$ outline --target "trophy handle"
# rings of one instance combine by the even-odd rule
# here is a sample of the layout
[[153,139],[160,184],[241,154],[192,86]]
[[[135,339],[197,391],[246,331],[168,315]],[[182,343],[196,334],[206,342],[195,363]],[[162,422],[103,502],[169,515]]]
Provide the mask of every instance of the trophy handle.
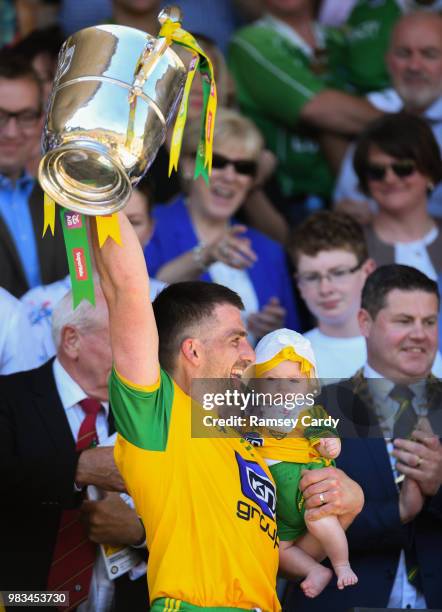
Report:
[[[165,37],[153,40],[148,40],[139,59],[135,71],[133,84],[129,96],[129,102],[132,104],[136,96],[141,94],[145,81],[147,80],[155,65],[161,57],[166,51],[169,46],[171,41]],[[163,8],[158,16],[158,21],[162,26],[168,19],[174,23],[181,23],[182,19],[182,12],[180,8],[175,6]]]

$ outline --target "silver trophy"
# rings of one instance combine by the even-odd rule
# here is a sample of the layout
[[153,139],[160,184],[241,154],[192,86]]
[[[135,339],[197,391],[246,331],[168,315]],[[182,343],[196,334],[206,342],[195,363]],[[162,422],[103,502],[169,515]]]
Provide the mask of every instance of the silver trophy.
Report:
[[[81,30],[67,39],[61,50],[43,136],[43,149],[45,153],[39,168],[39,180],[44,191],[56,202],[72,210],[89,215],[107,215],[122,209],[131,193],[132,188],[149,168],[166,136],[167,129],[174,116],[183,92],[187,71],[186,59],[191,60],[191,53],[175,53],[164,38],[156,38],[136,29],[117,25],[102,25]],[[159,19],[162,24],[167,18],[179,22],[181,17],[179,9],[169,8],[160,13]]]

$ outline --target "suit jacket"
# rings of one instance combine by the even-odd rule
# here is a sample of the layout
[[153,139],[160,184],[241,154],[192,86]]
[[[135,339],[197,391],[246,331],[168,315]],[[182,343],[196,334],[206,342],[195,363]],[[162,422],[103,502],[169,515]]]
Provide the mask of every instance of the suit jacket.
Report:
[[[73,491],[78,455],[69,424],[55,385],[51,360],[39,368],[0,378],[0,479],[4,493],[0,510],[0,538],[2,553],[0,557],[0,590],[45,590],[53,552],[63,509],[75,507],[81,502],[81,496]],[[120,582],[125,589],[126,609],[138,609],[135,605],[127,607],[133,590],[126,580],[117,579],[116,588]],[[141,585],[143,608],[147,609],[147,580],[143,577],[135,582]],[[110,412],[109,423],[110,434],[114,431],[113,419]]]
[[[322,401],[331,415],[341,419],[338,430],[342,438],[342,452],[335,463],[363,488],[365,499],[364,508],[347,531],[351,564],[359,579],[358,584],[338,591],[335,577],[319,596],[311,600],[307,599],[297,585],[291,584],[283,609],[295,612],[325,611],[344,612],[355,606],[384,608],[388,603],[401,551],[414,542],[416,549],[426,603],[429,608],[442,609],[442,486],[436,496],[427,499],[423,509],[412,522],[404,525],[400,522],[398,504],[398,491],[395,485],[385,441],[369,404],[366,381],[360,371],[350,381],[324,388]],[[442,383],[431,378],[427,384],[431,408],[428,416],[434,431],[441,432]]]
[[[62,230],[58,214],[56,214],[55,231],[54,238],[49,229],[42,239],[44,209],[43,204],[43,193],[37,181],[30,195],[29,204],[37,247],[37,251],[41,274],[42,284],[49,284],[64,277],[68,272],[68,268]],[[23,267],[13,239],[4,221],[0,215],[0,285],[18,298],[25,293],[29,288]]]

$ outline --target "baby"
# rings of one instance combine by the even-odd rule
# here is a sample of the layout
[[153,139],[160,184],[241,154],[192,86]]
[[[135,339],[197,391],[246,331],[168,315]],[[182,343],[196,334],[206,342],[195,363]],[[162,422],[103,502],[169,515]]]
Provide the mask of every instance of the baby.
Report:
[[[256,361],[254,367],[254,391],[269,394],[273,397],[293,398],[297,394],[302,405],[302,395],[309,399],[310,411],[306,405],[296,408],[272,404],[264,407],[261,413],[265,418],[271,417],[299,419],[296,427],[267,427],[260,431],[258,450],[265,459],[276,483],[277,495],[276,515],[280,542],[280,557],[284,556],[285,565],[296,575],[306,576],[300,586],[307,597],[315,597],[323,590],[332,577],[332,571],[319,563],[297,545],[297,540],[309,530],[302,540],[308,551],[315,538],[329,558],[337,576],[337,585],[339,589],[355,584],[358,580],[349,564],[347,539],[337,517],[333,515],[309,522],[308,512],[305,516],[304,500],[298,486],[303,470],[318,469],[330,465],[340,452],[341,444],[336,431],[329,427],[305,427],[300,423],[303,416],[324,418],[328,415],[322,407],[314,405],[314,397],[319,391],[319,383],[316,378],[315,358],[310,342],[301,335],[289,329],[279,329],[265,336],[256,347]],[[254,443],[253,437],[246,436]],[[307,424],[311,419],[303,419]]]

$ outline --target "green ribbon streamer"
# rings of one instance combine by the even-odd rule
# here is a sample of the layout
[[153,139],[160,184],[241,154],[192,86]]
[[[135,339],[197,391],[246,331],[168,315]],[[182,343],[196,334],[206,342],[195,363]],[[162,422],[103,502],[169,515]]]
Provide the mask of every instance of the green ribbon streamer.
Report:
[[93,277],[87,232],[85,215],[80,214],[61,207],[60,214],[67,256],[70,276],[72,285],[73,299],[73,305],[74,309],[79,305],[82,300],[87,300],[93,305],[95,305],[95,299]]
[[194,179],[197,179],[201,174],[207,185],[209,182],[209,177],[207,167],[205,167],[205,124],[207,108],[210,92],[211,85],[210,84],[210,73],[207,61],[204,57],[202,57],[198,67],[201,76],[203,91],[203,111],[201,115],[200,140],[196,155],[196,162],[195,166]]

